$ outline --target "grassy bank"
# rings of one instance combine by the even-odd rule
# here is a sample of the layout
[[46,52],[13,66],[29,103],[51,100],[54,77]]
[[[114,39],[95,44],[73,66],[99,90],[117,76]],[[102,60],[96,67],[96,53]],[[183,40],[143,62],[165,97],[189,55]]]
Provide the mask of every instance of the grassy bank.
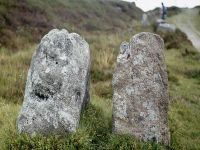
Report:
[[[100,35],[88,34],[85,37],[90,45],[92,57],[91,80],[91,103],[83,113],[81,117],[80,126],[76,133],[68,135],[65,137],[55,136],[45,137],[38,135],[32,138],[26,135],[19,135],[16,130],[15,126],[16,118],[23,100],[24,89],[27,73],[31,59],[32,54],[36,47],[35,45],[31,45],[15,53],[11,53],[9,50],[5,49],[0,50],[0,114],[0,144],[3,149],[79,149],[162,149],[167,149],[166,147],[152,143],[147,143],[136,140],[135,138],[128,135],[116,135],[112,134],[112,128],[111,124],[112,120],[112,89],[111,84],[113,69],[115,67],[116,57],[118,53],[119,46],[122,41],[127,40],[137,31],[132,30],[124,33],[107,34],[105,33]],[[196,52],[189,42],[184,42],[174,49],[173,40],[170,41],[170,35],[164,35],[163,36],[166,41],[166,45],[170,45],[165,52],[166,56],[166,61],[168,69],[169,79],[170,102],[169,115],[169,120],[171,135],[171,149],[200,149],[200,129],[199,125],[200,119],[200,92],[199,94],[200,86],[200,54]]]

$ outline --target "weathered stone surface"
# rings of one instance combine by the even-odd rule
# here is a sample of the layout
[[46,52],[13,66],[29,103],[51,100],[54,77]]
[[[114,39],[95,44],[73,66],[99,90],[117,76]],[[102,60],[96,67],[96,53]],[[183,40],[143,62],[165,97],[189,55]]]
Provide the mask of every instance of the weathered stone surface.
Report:
[[47,134],[51,133],[60,134],[64,134],[67,132],[74,132],[79,124],[80,114],[82,109],[89,101],[89,82],[90,60],[90,52],[89,47],[86,41],[76,33],[68,33],[68,31],[64,29],[63,30],[53,29],[46,35],[42,39],[36,51],[33,56],[27,79],[24,101],[19,115],[17,121],[17,127],[20,133],[25,132],[30,134],[34,134],[38,132],[42,134]]
[[113,132],[120,134],[131,134],[137,137],[146,141],[151,140],[169,145],[170,141],[170,136],[167,122],[168,98],[168,81],[165,63],[164,60],[164,43],[162,39],[157,35],[150,33],[141,33],[132,37],[129,43],[125,42],[121,44],[120,52],[117,58],[117,64],[113,78],[113,89],[114,93],[113,98]]
[[157,20],[157,31],[171,32],[175,32],[176,28],[177,27],[173,24],[166,23],[164,20],[159,20],[161,19]]
[[150,23],[149,22],[148,15],[145,13],[143,13],[141,23],[143,27],[145,27],[149,25]]
[[162,24],[158,24],[157,31],[164,31],[175,32],[176,28],[176,26],[172,24],[164,23]]

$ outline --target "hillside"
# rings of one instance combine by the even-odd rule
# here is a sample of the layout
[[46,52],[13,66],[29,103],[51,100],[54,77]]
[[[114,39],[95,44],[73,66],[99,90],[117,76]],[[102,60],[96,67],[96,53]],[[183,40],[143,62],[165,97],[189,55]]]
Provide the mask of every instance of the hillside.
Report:
[[[40,149],[44,150],[63,149],[86,149],[103,150],[107,149],[114,150],[144,149],[153,150],[178,149],[189,150],[200,149],[200,91],[200,54],[193,46],[191,42],[183,32],[178,29],[174,33],[156,32],[163,37],[165,44],[165,54],[169,83],[170,104],[168,113],[169,117],[169,124],[171,135],[171,144],[169,148],[157,143],[147,142],[140,141],[129,135],[116,135],[112,133],[112,77],[120,44],[124,41],[128,41],[134,34],[145,31],[154,32],[152,25],[143,28],[140,23],[142,12],[139,8],[135,7],[134,3],[130,3],[113,0],[45,0],[40,1],[36,0],[0,0],[0,44],[1,42],[0,51],[0,149],[4,150],[11,149]],[[91,55],[91,89],[90,87],[91,102],[87,109],[82,113],[79,127],[76,133],[70,134],[63,136],[54,135],[45,137],[40,135],[32,137],[25,134],[19,134],[16,129],[16,120],[18,113],[23,101],[25,85],[28,71],[33,53],[36,49],[41,37],[46,34],[49,30],[56,27],[65,28],[71,32],[76,32],[82,35],[90,45]],[[191,19],[191,23],[195,25],[198,30],[198,21]],[[173,15],[179,13],[179,8],[175,8]]]
[[110,32],[122,30],[130,27],[134,25],[133,21],[136,21],[141,18],[142,10],[136,7],[134,3],[129,3],[121,1],[109,0],[111,1],[103,0],[53,0],[55,1],[47,0],[40,1],[36,0],[0,0],[0,32],[1,36],[0,43],[0,47],[9,47],[14,50],[19,49],[21,45],[23,46],[27,41],[28,43],[37,41],[48,31],[53,28],[66,28],[71,31],[74,31],[82,33],[84,32],[99,31],[110,31]]
[[169,19],[169,21],[177,25],[177,27],[181,29],[185,34],[186,32],[187,37],[191,40],[195,48],[200,51],[200,19],[200,8],[198,7],[191,9],[183,9],[182,12],[177,15],[176,15]]

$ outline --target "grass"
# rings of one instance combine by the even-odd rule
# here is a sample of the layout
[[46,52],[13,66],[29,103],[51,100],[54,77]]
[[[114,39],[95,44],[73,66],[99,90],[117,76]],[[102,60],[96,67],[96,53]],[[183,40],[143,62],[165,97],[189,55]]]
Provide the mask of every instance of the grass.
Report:
[[[47,30],[49,26],[42,28],[39,24],[42,22],[35,22],[41,20],[30,16],[28,21],[24,16],[18,16],[14,17],[18,21],[22,18],[29,23],[32,22],[37,26],[20,24],[16,34],[12,29],[12,25],[16,22],[11,22],[11,26],[7,29],[8,24],[0,24],[0,32],[3,36],[0,40],[0,44],[4,44],[8,46],[0,49],[0,149],[83,149],[140,149],[147,150],[152,149],[156,150],[163,149],[200,149],[200,128],[199,124],[200,120],[200,54],[195,50],[187,39],[185,35],[178,30],[174,33],[159,33],[165,41],[166,51],[165,50],[169,79],[170,104],[169,111],[169,119],[171,135],[171,144],[170,148],[154,143],[140,141],[129,135],[118,135],[112,134],[112,76],[115,65],[119,47],[122,41],[127,41],[136,33],[142,31],[148,31],[152,32],[152,27],[141,28],[139,21],[141,13],[139,9],[131,8],[126,4],[119,3],[119,1],[106,1],[106,5],[96,0],[92,2],[88,0],[79,0],[75,1],[71,0],[57,0],[53,1],[49,0],[39,1],[33,0],[29,0],[23,9],[34,10],[37,15],[45,18],[43,24],[52,24],[56,27],[64,27],[71,31],[76,32],[84,36],[90,45],[92,62],[91,71],[91,103],[81,115],[80,125],[76,133],[67,135],[63,137],[55,135],[46,137],[39,135],[32,137],[24,134],[20,135],[16,129],[16,119],[23,100],[25,84],[28,70],[33,52],[37,46],[32,44],[36,40],[30,40],[37,38]],[[5,4],[0,6],[0,20],[2,15],[13,18],[13,14],[7,13],[9,8],[15,7],[19,7],[17,1],[10,0],[5,3],[5,0],[0,0],[1,5],[3,1]],[[119,6],[122,12],[118,12]],[[134,9],[134,13],[129,11]],[[116,3],[118,7],[116,11]]]
[[[166,147],[153,143],[147,143],[140,141],[129,135],[118,135],[112,134],[112,89],[111,84],[113,69],[114,68],[120,42],[129,39],[134,32],[120,34],[106,34],[98,35],[88,34],[86,38],[90,45],[92,56],[92,64],[91,95],[91,103],[83,113],[81,117],[80,125],[77,132],[63,137],[52,135],[54,136],[45,137],[38,135],[32,138],[27,135],[19,135],[16,130],[15,125],[16,119],[23,99],[25,83],[28,69],[31,59],[32,54],[35,49],[35,45],[26,48],[15,53],[12,53],[4,48],[0,50],[0,113],[0,144],[2,149],[157,149],[167,149]],[[171,145],[170,149],[200,149],[200,128],[199,124],[200,120],[200,83],[199,72],[200,68],[199,63],[200,54],[194,51],[190,44],[186,42],[182,42],[185,44],[177,48],[171,48],[166,51],[166,61],[168,66],[170,99],[169,117],[171,136]],[[184,51],[186,46],[188,49],[187,53]],[[169,35],[161,35],[165,37]]]
[[[200,142],[199,144],[200,137],[200,129],[199,125],[200,119],[199,113],[200,109],[200,95],[199,91],[200,89],[199,78],[195,76],[191,73],[192,74],[186,73],[190,70],[200,70],[199,60],[195,60],[190,56],[183,57],[180,51],[170,50],[166,52],[167,63],[168,65],[169,74],[173,74],[177,79],[179,81],[170,80],[170,93],[171,101],[169,114],[170,122],[170,126],[172,137],[172,148],[177,149],[200,149]],[[199,53],[197,53],[198,59],[200,57]],[[178,82],[178,84],[175,83]]]
[[193,20],[195,24],[196,29],[200,32],[200,7],[198,7],[194,10],[196,13],[196,14],[193,18]]
[[1,49],[0,52],[1,53],[0,58],[0,64],[1,68],[0,75],[0,88],[1,88],[0,92],[0,96],[8,102],[19,103],[17,102],[22,102],[23,97],[24,93],[24,89],[26,78],[26,74],[29,67],[30,61],[32,54],[33,50],[31,47],[30,50],[21,52],[22,53],[16,53],[14,54],[4,49]]

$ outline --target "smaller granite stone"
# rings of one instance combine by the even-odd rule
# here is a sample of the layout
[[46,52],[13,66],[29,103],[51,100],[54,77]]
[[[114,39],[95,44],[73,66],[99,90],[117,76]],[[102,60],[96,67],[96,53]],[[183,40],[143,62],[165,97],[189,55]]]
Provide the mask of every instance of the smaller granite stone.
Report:
[[164,43],[162,39],[158,35],[150,33],[141,33],[132,37],[130,43],[124,42],[121,45],[119,54],[117,58],[117,64],[113,78],[113,92],[114,90],[113,99],[113,132],[120,134],[131,134],[140,139],[142,139],[145,141],[152,141],[164,143],[166,145],[170,145],[170,135],[168,125],[167,113],[168,109],[168,103],[169,99],[168,94],[168,81],[165,62],[164,57]]

